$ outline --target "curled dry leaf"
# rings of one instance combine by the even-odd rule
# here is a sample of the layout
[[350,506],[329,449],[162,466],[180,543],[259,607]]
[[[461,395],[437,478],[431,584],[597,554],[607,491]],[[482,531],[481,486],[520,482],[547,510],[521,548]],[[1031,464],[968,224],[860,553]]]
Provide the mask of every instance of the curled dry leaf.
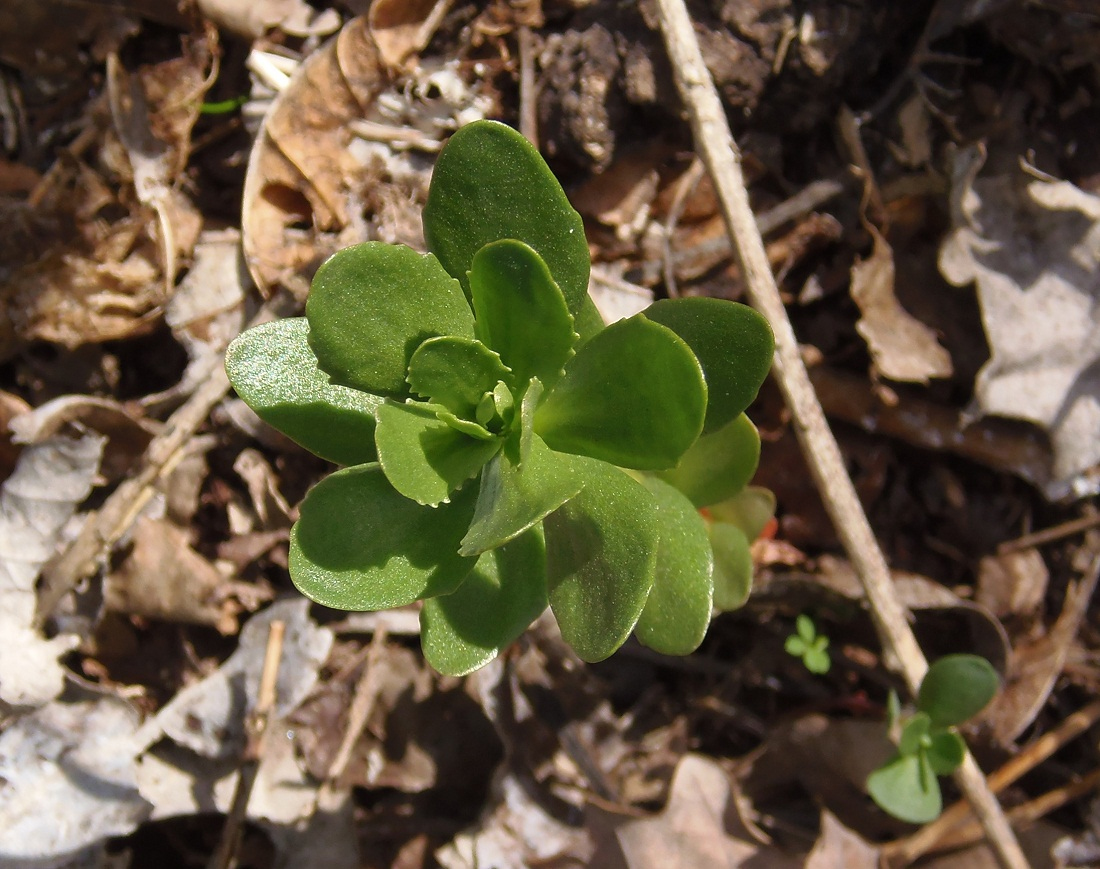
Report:
[[991,357],[979,373],[974,389],[979,413],[1026,419],[1048,431],[1053,447],[1053,475],[1044,491],[1048,498],[1088,495],[1096,490],[1100,477],[1090,480],[1083,474],[1100,462],[1100,272],[1100,199],[1067,182],[1036,178],[1024,172],[978,177],[986,156],[982,147],[959,150],[954,163],[951,199],[953,228],[940,248],[939,269],[951,283],[962,286],[975,282]]
[[998,617],[1013,616],[1030,617],[1040,615],[1049,580],[1049,572],[1041,555],[1036,548],[1028,548],[1020,551],[984,556],[979,563],[977,592],[974,600],[979,604],[986,607]]
[[364,16],[350,21],[333,39],[307,58],[295,71],[268,111],[250,156],[243,194],[242,237],[249,269],[262,295],[284,286],[301,300],[307,294],[309,280],[319,263],[340,248],[372,238],[424,249],[420,211],[426,198],[429,166],[419,153],[410,155],[406,149],[437,149],[443,138],[463,123],[487,116],[497,104],[484,66],[425,58],[411,74],[392,79]]
[[104,439],[94,434],[75,440],[59,436],[25,448],[13,473],[0,488],[0,636],[4,637],[0,663],[0,701],[19,707],[38,707],[61,694],[66,673],[58,659],[75,646],[75,638],[62,634],[47,641],[33,626],[36,609],[35,583],[41,566],[57,552],[63,528],[92,489],[102,455]]
[[895,268],[892,248],[878,230],[867,225],[875,243],[871,256],[853,266],[850,293],[862,313],[856,329],[867,342],[876,370],[884,377],[896,381],[927,383],[932,378],[948,378],[953,370],[950,355],[939,343],[933,331],[902,308],[894,293]]
[[879,849],[870,844],[857,834],[845,826],[833,815],[828,811],[823,810],[821,814],[821,833],[806,861],[804,869],[875,869],[880,865]]
[[453,0],[373,0],[369,12],[369,22],[370,30],[384,62],[388,67],[401,68],[415,54],[424,50]]

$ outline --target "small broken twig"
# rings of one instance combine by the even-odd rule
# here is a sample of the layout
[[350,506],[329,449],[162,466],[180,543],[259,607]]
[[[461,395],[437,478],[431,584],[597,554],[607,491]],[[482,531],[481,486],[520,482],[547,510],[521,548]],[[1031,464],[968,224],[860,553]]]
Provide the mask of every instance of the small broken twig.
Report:
[[256,706],[245,722],[246,745],[243,753],[235,791],[218,846],[207,865],[208,869],[228,869],[233,864],[239,845],[251,793],[257,777],[263,749],[263,742],[277,698],[276,688],[286,626],[284,622],[276,620],[270,624]]

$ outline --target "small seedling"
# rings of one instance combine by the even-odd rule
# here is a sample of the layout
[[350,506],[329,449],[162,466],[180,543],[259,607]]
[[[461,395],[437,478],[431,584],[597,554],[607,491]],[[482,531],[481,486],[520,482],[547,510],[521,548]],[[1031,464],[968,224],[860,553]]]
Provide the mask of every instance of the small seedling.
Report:
[[761,512],[746,485],[755,471],[761,441],[745,413],[770,366],[774,341],[765,320],[745,305],[709,298],[665,300],[628,319],[605,327],[588,294],[589,254],[582,221],[537,150],[508,126],[486,120],[459,129],[438,157],[422,217],[429,254],[401,246],[368,241],[336,253],[315,272],[304,317],[265,324],[241,334],[227,352],[226,367],[236,391],[261,417],[316,454],[345,466],[308,492],[290,537],[290,577],[306,596],[329,607],[372,611],[421,601],[422,642],[426,657],[441,672],[461,676],[489,662],[549,605],[567,642],[588,662],[607,658],[633,633],[662,654],[688,654],[701,643],[715,605],[740,604],[747,593],[748,525],[737,518]]
[[829,637],[818,634],[812,618],[804,614],[799,614],[796,619],[796,633],[787,638],[784,647],[787,653],[801,659],[806,669],[812,674],[826,674],[832,665],[828,651]]
[[920,687],[916,711],[906,718],[902,717],[897,694],[891,693],[888,705],[888,727],[896,742],[897,752],[889,761],[870,775],[867,781],[868,793],[882,809],[901,820],[921,824],[934,820],[942,810],[942,797],[937,776],[949,775],[962,764],[967,747],[955,727],[978,713],[991,701],[999,687],[999,680],[995,670],[985,659],[975,655],[959,654],[942,657],[930,667]]

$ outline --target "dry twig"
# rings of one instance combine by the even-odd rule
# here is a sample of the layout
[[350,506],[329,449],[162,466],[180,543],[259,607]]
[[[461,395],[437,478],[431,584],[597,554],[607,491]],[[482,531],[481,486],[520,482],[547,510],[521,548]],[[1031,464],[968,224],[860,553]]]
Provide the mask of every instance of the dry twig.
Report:
[[[895,594],[886,560],[875,538],[808,377],[796,339],[767,260],[764,245],[753,216],[741,170],[739,150],[734,142],[718,93],[706,67],[684,0],[658,0],[660,22],[680,96],[687,108],[697,149],[713,180],[752,303],[769,320],[776,337],[775,373],[808,463],[839,536],[863,584],[876,628],[890,664],[900,672],[914,695],[927,669],[927,662],[910,628],[906,611]],[[1001,808],[973,758],[969,754],[954,777],[970,801],[1000,862],[1010,869],[1023,869],[1029,865]]]
[[246,741],[233,799],[218,846],[208,864],[208,869],[227,869],[233,864],[239,845],[249,799],[256,780],[262,755],[263,742],[277,698],[276,687],[286,627],[284,622],[276,620],[270,625],[256,707],[245,723]]

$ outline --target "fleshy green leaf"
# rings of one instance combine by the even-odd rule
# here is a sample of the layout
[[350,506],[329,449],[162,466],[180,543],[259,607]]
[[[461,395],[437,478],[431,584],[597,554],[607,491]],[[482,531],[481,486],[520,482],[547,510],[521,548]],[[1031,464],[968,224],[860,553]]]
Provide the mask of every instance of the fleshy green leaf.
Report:
[[788,654],[798,658],[802,658],[809,648],[808,642],[801,637],[796,635],[789,635],[784,642],[784,650]]
[[796,618],[796,633],[807,642],[812,644],[817,637],[817,631],[812,619],[808,616],[804,614],[799,614]]
[[465,482],[475,476],[501,447],[501,439],[486,440],[471,438],[439,419],[431,407],[399,403],[388,400],[377,409],[376,442],[381,465],[392,486],[401,494],[421,504],[434,506],[440,503]]
[[808,672],[818,675],[826,674],[831,669],[831,659],[825,648],[827,644],[827,638],[819,638],[819,641],[824,640],[825,644],[818,643],[806,650],[802,657],[804,665]]
[[309,325],[305,318],[288,318],[257,326],[239,335],[230,345],[226,353],[225,367],[230,380],[241,399],[265,421],[317,456],[339,464],[352,465],[373,461],[376,457],[374,445],[374,410],[383,400],[378,396],[330,383],[328,376],[318,368],[317,360],[308,344]]
[[931,720],[927,714],[918,712],[905,723],[898,744],[898,752],[903,755],[914,755],[925,749],[930,741],[929,734],[931,727]]
[[697,648],[705,636],[711,618],[713,589],[713,556],[705,523],[689,501],[673,487],[654,477],[648,477],[643,481],[657,502],[660,536],[654,582],[634,632],[641,643],[660,653],[668,655],[688,655]]
[[312,488],[300,506],[300,518],[291,530],[289,560],[291,578],[302,593],[322,605],[345,610],[378,610],[402,606],[422,598],[454,592],[474,566],[475,560],[458,555],[458,544],[470,522],[475,504],[474,486],[461,491],[448,503],[435,508],[418,505],[393,489],[377,463],[338,470]]
[[650,470],[672,468],[699,435],[706,406],[706,389],[699,364],[686,344],[665,327],[638,315],[607,327],[591,339],[567,365],[565,376],[544,398],[535,415],[535,430],[553,450],[597,458],[622,467]]
[[747,484],[755,472],[759,461],[760,441],[756,428],[745,414],[741,414],[725,427],[700,437],[684,454],[675,468],[657,473],[660,477],[680,490],[698,507],[704,507],[727,500],[740,492]]
[[416,348],[428,338],[446,335],[474,338],[473,315],[459,285],[432,255],[421,255],[408,247],[368,241],[339,251],[322,264],[314,277],[305,310],[310,326],[309,342],[322,368],[335,382],[366,391],[399,397],[409,394],[405,378],[409,360]]
[[599,461],[578,458],[573,461],[582,474],[583,490],[543,520],[547,549],[548,600],[566,641],[584,661],[593,662],[605,659],[621,646],[637,623],[653,583],[660,536],[660,520],[655,500],[645,487],[619,469]]
[[474,256],[469,276],[478,337],[495,351],[514,372],[516,385],[524,384],[535,376],[549,389],[557,382],[568,359],[572,356],[577,337],[573,330],[573,320],[564,297],[541,258],[531,247],[512,238],[485,245]]
[[960,735],[954,730],[944,730],[930,734],[931,743],[926,750],[931,769],[937,775],[950,775],[962,764],[966,753],[966,744]]
[[509,372],[498,355],[476,339],[451,337],[429,338],[417,348],[409,362],[407,381],[413,392],[445,407],[457,416],[472,420],[483,395],[493,390],[498,382],[509,377]]
[[999,686],[999,678],[991,664],[982,657],[968,654],[957,654],[943,657],[932,664],[923,680],[918,694],[917,708],[929,715],[933,725],[938,728],[961,724],[979,712],[994,698]]
[[573,458],[551,451],[537,436],[533,436],[526,456],[520,465],[518,450],[503,449],[489,461],[482,474],[477,504],[473,521],[461,544],[461,554],[472,556],[497,547],[521,534],[578,493],[582,485],[581,475],[573,467]]
[[689,345],[701,364],[706,378],[709,396],[704,432],[711,432],[724,426],[746,410],[755,397],[772,364],[774,339],[767,321],[753,309],[738,303],[713,298],[693,297],[658,301],[645,311],[645,316],[672,329]]
[[908,823],[921,824],[927,823],[938,817],[942,810],[942,797],[938,782],[925,755],[922,751],[916,755],[898,755],[885,765],[871,773],[867,781],[868,793],[880,807],[893,816]]
[[757,539],[775,515],[776,499],[772,491],[762,487],[748,486],[731,499],[708,507],[707,511],[714,520],[735,525],[743,531],[747,539],[751,541]]
[[433,173],[423,216],[424,231],[428,248],[435,253],[446,270],[460,281],[469,295],[468,273],[476,253],[487,244],[503,239],[517,239],[537,251],[564,295],[571,312],[576,313],[587,297],[590,259],[582,221],[538,151],[518,132],[499,122],[477,121],[458,130],[439,154]]
[[576,352],[593,337],[606,327],[602,317],[590,295],[586,295],[579,309],[574,312],[574,331],[578,336],[578,340],[573,349]]
[[714,606],[721,611],[729,611],[737,609],[744,605],[751,591],[753,566],[748,540],[739,527],[723,522],[714,522],[709,524],[708,530],[714,555]]
[[465,675],[485,665],[522,634],[547,606],[545,567],[545,550],[541,528],[537,526],[509,543],[482,555],[473,570],[456,592],[425,601],[420,615],[422,648],[428,661],[438,672],[453,676]]

